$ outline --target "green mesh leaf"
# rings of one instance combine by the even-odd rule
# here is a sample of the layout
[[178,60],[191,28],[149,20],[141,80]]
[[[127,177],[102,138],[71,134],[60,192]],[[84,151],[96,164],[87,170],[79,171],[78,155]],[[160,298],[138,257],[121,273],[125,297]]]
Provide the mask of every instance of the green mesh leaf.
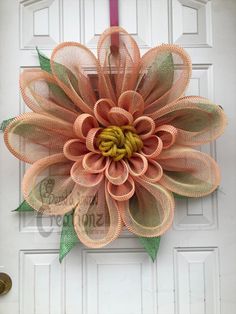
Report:
[[31,212],[35,210],[24,200],[19,206],[18,208],[13,211],[22,212]]
[[146,251],[148,253],[152,260],[154,262],[157,256],[157,251],[158,253],[161,237],[148,238],[144,237],[139,237],[139,240],[141,244],[142,244]]
[[50,60],[48,57],[41,53],[37,47],[36,48],[38,54],[39,60],[39,61],[41,69],[49,73],[52,73],[51,69]]
[[76,233],[74,229],[73,220],[73,213],[69,213],[71,214],[66,214],[63,219],[63,226],[61,234],[59,258],[60,264],[64,258],[72,249],[79,241],[79,240]]
[[5,131],[6,127],[16,118],[11,118],[6,120],[5,121],[4,119],[0,125],[0,131],[3,131],[1,132]]

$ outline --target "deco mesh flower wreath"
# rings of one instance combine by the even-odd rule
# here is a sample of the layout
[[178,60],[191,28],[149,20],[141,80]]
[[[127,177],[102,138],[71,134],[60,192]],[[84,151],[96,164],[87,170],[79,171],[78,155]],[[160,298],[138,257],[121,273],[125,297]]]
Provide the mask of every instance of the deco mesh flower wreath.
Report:
[[[213,141],[223,133],[226,123],[226,118],[222,109],[205,98],[199,97],[183,97],[191,75],[191,60],[183,49],[175,45],[163,45],[151,49],[141,58],[138,46],[132,37],[120,27],[111,27],[100,36],[96,58],[92,52],[80,43],[66,42],[58,45],[54,50],[50,60],[39,53],[42,70],[25,70],[20,77],[21,93],[26,104],[33,112],[20,115],[11,121],[5,130],[4,136],[7,147],[17,158],[32,165],[26,172],[23,179],[22,186],[25,201],[17,210],[26,210],[33,209],[47,215],[73,216],[73,226],[62,230],[62,237],[67,240],[62,244],[61,258],[66,254],[78,239],[87,247],[98,248],[105,246],[118,237],[124,227],[142,239],[144,246],[153,258],[159,244],[160,236],[170,228],[174,214],[174,194],[186,197],[201,197],[210,194],[218,187],[220,180],[219,168],[211,157],[192,148]],[[99,223],[88,224],[84,216],[100,217]],[[112,45],[115,36],[119,43],[118,47]],[[49,192],[53,190],[53,198],[48,199]]]

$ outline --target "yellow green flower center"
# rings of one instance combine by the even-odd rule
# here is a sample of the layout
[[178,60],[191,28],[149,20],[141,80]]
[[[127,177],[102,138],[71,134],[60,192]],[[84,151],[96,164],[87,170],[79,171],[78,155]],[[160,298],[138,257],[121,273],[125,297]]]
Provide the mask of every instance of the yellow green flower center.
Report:
[[133,153],[137,152],[141,150],[143,146],[143,142],[137,134],[135,128],[132,126],[129,125],[125,126],[110,126],[106,128],[99,134],[98,139],[98,145],[101,152],[103,156],[112,157],[115,161],[119,161],[123,158],[130,158],[133,154]]

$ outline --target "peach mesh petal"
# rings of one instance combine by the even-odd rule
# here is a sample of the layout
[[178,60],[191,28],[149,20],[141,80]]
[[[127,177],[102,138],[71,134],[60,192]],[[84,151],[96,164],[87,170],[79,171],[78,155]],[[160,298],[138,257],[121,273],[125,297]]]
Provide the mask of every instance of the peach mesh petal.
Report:
[[93,152],[100,153],[100,149],[99,151],[97,144],[98,139],[98,135],[101,133],[102,129],[103,128],[92,128],[88,133],[86,139],[86,145],[88,150]]
[[108,244],[114,240],[120,235],[122,228],[122,223],[117,204],[110,196],[103,181],[98,190],[98,188],[95,190],[88,189],[81,201],[78,205],[75,211],[74,216],[74,227],[78,237],[82,243],[88,247],[94,248],[98,248],[103,247]]
[[97,121],[92,115],[83,113],[85,114],[83,114],[79,115],[74,124],[74,131],[75,133],[79,138],[80,139],[85,142],[89,131],[94,128],[96,128],[99,126]]
[[77,108],[58,85],[56,81],[53,76],[46,72],[38,69],[28,69],[23,72],[20,77],[20,85],[22,96],[25,102],[29,108],[35,112],[45,114],[49,114],[72,123],[74,122],[79,112]]
[[101,73],[97,60],[93,54],[89,49],[82,45],[78,43],[70,42],[65,42],[58,45],[54,50],[51,57],[51,67],[53,74],[59,85],[81,111],[92,114],[94,105],[97,99],[97,96],[94,91],[96,88],[92,83],[92,75]]
[[223,133],[227,123],[227,120],[224,111],[218,106],[214,104],[210,101],[204,98],[200,97],[185,97],[180,99],[175,103],[169,105],[160,110],[158,119],[156,121],[157,125],[160,124],[169,124],[173,126],[178,130],[178,134],[176,138],[176,143],[183,145],[194,146],[198,146],[202,144],[207,143],[212,141],[218,137]]
[[150,117],[144,116],[140,116],[142,117],[138,117],[134,122],[134,126],[136,130],[138,135],[139,135],[142,140],[144,140],[150,137],[150,135],[154,134],[155,128],[155,123]]
[[[104,32],[100,37],[98,44],[98,59],[104,75],[105,79],[105,84],[99,87],[104,98],[109,98],[116,102],[121,94],[126,91],[134,89],[137,81],[139,69],[139,65],[140,55],[139,49],[134,39],[123,29],[119,27],[111,27]],[[111,44],[111,38],[115,34],[119,34],[119,48],[116,52],[112,53],[110,48]]]
[[131,125],[133,121],[133,117],[132,114],[123,109],[119,107],[112,107],[108,114],[110,123],[111,124],[118,126],[129,125]]
[[172,194],[159,184],[155,184],[147,182],[139,178],[135,178],[135,193],[133,197],[128,201],[119,203],[119,206],[121,217],[129,231],[139,236],[146,237],[156,237],[161,235],[169,229],[171,225],[173,220],[174,210],[174,200]]
[[183,94],[188,84],[191,74],[191,60],[185,51],[181,48],[175,45],[161,45],[148,51],[141,59],[140,75],[136,90],[143,96],[145,103],[145,108],[144,113],[154,119],[158,118],[158,111],[159,109],[176,100]]
[[68,141],[67,141],[64,146],[63,148],[63,152],[66,157],[67,158],[72,161],[76,161],[81,159],[87,152],[88,154],[88,150],[85,144],[81,140],[77,139],[72,139]]
[[157,127],[155,131],[155,134],[159,137],[161,138],[163,145],[163,149],[166,149],[172,146],[175,142],[177,137],[177,133],[178,133],[177,129],[171,125],[162,125],[158,127]]
[[115,105],[112,100],[103,98],[97,101],[94,108],[94,113],[96,118],[99,122],[101,124],[104,126],[108,126],[110,125],[109,114],[110,111]]
[[69,139],[75,137],[73,130],[73,125],[62,120],[48,116],[36,113],[26,113],[15,118],[5,130],[4,135],[5,144],[14,156],[15,156],[19,159],[28,163],[32,163],[46,156],[64,152],[63,151],[63,146]]
[[130,199],[133,195],[135,191],[135,186],[134,181],[130,175],[127,180],[121,185],[115,185],[113,184],[109,181],[107,184],[107,189],[111,197],[116,200],[120,202]]
[[76,207],[79,200],[80,194],[79,188],[71,178],[70,173],[72,162],[66,159],[63,154],[52,155],[52,156],[43,158],[35,162],[26,172],[23,179],[22,186],[24,197],[27,202],[31,207],[40,212],[47,215],[63,215]]
[[151,136],[143,141],[143,143],[142,154],[147,158],[157,158],[157,156],[161,153],[163,146],[162,140],[158,137],[154,135]]
[[157,161],[150,159],[149,158],[148,163],[148,164],[146,172],[141,176],[142,180],[154,183],[159,181],[161,178],[163,174],[163,170],[161,166]]
[[71,177],[74,181],[76,183],[80,186],[88,188],[92,188],[98,186],[101,182],[102,181],[104,176],[103,173],[93,173],[88,171],[84,169],[82,160],[78,160],[78,161],[74,163],[71,169]]
[[168,189],[178,194],[190,197],[199,197],[207,195],[211,193],[219,186],[220,180],[220,175],[219,168],[215,161],[211,157],[206,154],[187,147],[173,146],[169,149],[163,151],[161,155],[158,156],[158,161],[163,169],[164,173],[160,181],[160,183]]
[[108,165],[108,159],[104,157],[100,152],[100,154],[92,152],[88,152],[83,158],[82,164],[84,169],[89,172],[92,173],[99,173],[104,172]]
[[134,153],[131,158],[127,159],[126,163],[127,163],[128,168],[129,172],[132,176],[142,176],[147,170],[148,166],[148,162],[146,158],[146,157],[141,154],[137,153]]
[[134,119],[135,119],[142,115],[144,110],[144,101],[141,95],[138,93],[134,91],[130,90],[127,91],[121,94],[118,100],[118,106],[124,109],[130,113],[131,113]]
[[105,173],[106,177],[108,180],[110,182],[115,185],[122,185],[128,178],[129,173],[128,168],[125,161],[123,160],[118,161],[114,161],[111,159]]

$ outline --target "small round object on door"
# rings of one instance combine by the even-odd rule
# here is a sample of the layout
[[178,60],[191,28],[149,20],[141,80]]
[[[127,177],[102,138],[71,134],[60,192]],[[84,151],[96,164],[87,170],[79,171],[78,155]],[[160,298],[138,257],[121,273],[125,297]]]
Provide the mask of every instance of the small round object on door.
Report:
[[6,294],[11,290],[12,286],[12,281],[10,277],[8,277],[10,276],[4,273],[0,273],[0,296]]

